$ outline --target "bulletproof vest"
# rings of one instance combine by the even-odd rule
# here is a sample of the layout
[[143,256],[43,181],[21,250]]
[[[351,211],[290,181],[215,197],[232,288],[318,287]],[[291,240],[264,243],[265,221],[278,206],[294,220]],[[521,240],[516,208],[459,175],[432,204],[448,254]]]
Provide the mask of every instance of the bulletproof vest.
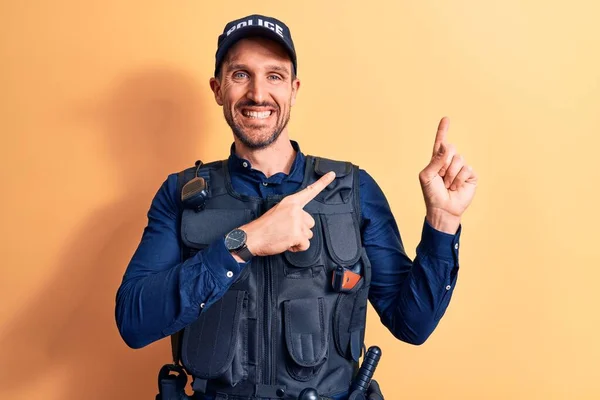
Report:
[[[359,199],[358,168],[350,163],[308,156],[301,190],[331,170],[336,172],[336,179],[303,209],[316,220],[309,249],[301,252],[290,252],[264,257],[255,256],[222,298],[202,309],[198,319],[181,332],[179,348],[181,361],[184,367],[194,378],[194,391],[221,394],[218,398],[239,399],[255,398],[295,399],[305,387],[314,387],[322,397],[347,392],[356,371],[364,346],[367,299],[371,275],[371,267],[361,240]],[[226,160],[203,165],[199,170],[190,168],[179,175],[183,183],[198,174],[208,182],[208,197],[202,207],[184,208],[181,215],[181,238],[188,257],[207,247],[215,240],[222,240],[229,231],[258,218],[278,203],[285,196],[272,196],[265,199],[237,193],[232,186]],[[347,276],[355,278],[354,283]]]

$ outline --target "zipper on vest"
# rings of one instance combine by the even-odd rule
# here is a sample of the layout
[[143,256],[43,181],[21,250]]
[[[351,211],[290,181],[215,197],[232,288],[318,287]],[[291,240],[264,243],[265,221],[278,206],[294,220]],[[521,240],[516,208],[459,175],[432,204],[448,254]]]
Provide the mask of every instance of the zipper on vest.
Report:
[[269,385],[271,378],[271,353],[269,344],[271,340],[271,314],[269,310],[269,306],[271,302],[272,279],[271,274],[271,266],[267,258],[264,270],[265,274],[264,291],[264,298],[263,303],[264,307],[263,314],[264,318],[263,337],[264,337],[263,350],[264,370],[263,368],[264,375],[263,379],[265,384]]
[[[273,362],[274,350],[273,346],[275,335],[273,331],[272,305],[273,293],[273,275],[271,262],[269,257],[265,257],[262,268],[263,284],[262,334],[263,338],[262,345],[262,361],[260,370],[261,374],[259,381],[267,385],[271,385],[275,380],[274,370],[275,366]],[[270,209],[272,205],[268,200],[262,203],[260,215],[262,215]]]
[[[274,292],[274,272],[270,257],[264,257],[265,263],[263,270],[264,274],[263,323],[263,335],[264,341],[262,345],[263,366],[262,373],[262,382],[267,385],[274,385],[276,382],[276,365],[275,360],[277,341],[276,323],[277,321],[276,308],[273,304],[275,295]],[[271,199],[262,203],[262,215],[278,203]]]
[[[275,271],[271,261],[271,257],[266,257],[264,269],[265,273],[265,277],[264,320],[264,367],[264,383],[268,385],[276,385],[276,371],[277,333],[276,329],[277,319],[277,309],[274,304],[275,294]],[[277,204],[277,200],[271,199],[266,201],[266,208],[265,212]]]
[[276,329],[278,319],[276,314],[277,310],[276,304],[274,304],[276,296],[274,287],[275,283],[275,269],[271,268],[270,262],[269,264],[270,290],[271,295],[270,304],[269,302],[271,313],[270,311],[271,321],[271,337],[270,341],[271,349],[271,354],[270,358],[271,366],[271,380],[270,384],[275,385],[276,383],[276,360],[277,338],[278,338]]

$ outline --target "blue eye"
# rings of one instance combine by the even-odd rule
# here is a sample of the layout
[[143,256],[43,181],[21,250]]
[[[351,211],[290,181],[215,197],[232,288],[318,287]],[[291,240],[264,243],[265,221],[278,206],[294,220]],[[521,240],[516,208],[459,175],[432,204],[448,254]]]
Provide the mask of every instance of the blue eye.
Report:
[[279,80],[283,79],[280,76],[276,75],[271,75],[270,74],[269,79]]
[[246,73],[242,72],[237,72],[233,74],[234,78],[236,78],[240,79],[244,78],[248,76]]

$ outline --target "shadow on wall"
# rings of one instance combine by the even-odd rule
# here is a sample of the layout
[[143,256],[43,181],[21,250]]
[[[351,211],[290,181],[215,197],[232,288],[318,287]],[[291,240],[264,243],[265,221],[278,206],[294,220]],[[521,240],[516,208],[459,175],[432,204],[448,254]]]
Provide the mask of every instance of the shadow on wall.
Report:
[[93,123],[99,122],[115,164],[116,179],[126,196],[103,209],[92,211],[64,246],[56,276],[34,298],[5,329],[0,340],[7,351],[1,358],[11,363],[0,371],[0,387],[13,393],[55,373],[61,378],[60,393],[46,393],[44,397],[67,399],[152,399],[157,392],[156,376],[161,366],[170,361],[170,344],[166,339],[139,350],[129,349],[119,336],[114,317],[115,297],[125,269],[139,241],[146,222],[146,212],[155,193],[168,174],[190,166],[201,156],[195,149],[205,131],[200,93],[196,80],[177,71],[161,68],[136,72],[122,80],[104,103],[92,110]]

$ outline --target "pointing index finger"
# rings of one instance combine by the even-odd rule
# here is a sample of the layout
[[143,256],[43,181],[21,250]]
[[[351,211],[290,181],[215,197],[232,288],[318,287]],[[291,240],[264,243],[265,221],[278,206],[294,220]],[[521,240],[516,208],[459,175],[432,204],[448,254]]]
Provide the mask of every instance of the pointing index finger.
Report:
[[294,199],[300,203],[303,207],[311,201],[335,179],[335,172],[331,171],[324,175],[318,180],[305,188],[301,191],[293,195]]
[[449,124],[449,121],[447,117],[443,117],[440,121],[436,135],[433,150],[432,156],[435,156],[439,150],[442,143],[445,143],[445,139]]

